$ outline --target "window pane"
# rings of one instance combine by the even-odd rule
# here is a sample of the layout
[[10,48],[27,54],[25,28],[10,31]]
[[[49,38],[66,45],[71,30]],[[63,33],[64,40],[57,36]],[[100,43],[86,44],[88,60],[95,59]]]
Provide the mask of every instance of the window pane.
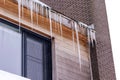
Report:
[[38,42],[38,41],[28,37],[27,40],[27,55],[38,59],[42,60],[43,49],[43,45],[42,42]]
[[17,32],[9,28],[6,27],[12,27],[10,26],[9,26],[0,22],[0,69],[5,71],[13,73],[19,75],[21,75],[21,34],[20,34]]
[[27,77],[31,79],[32,80],[43,80],[43,42],[40,41],[42,40],[38,40],[32,37],[27,36],[26,39],[26,48],[27,46],[26,50],[27,48],[26,53],[27,51],[26,55],[26,59],[27,57],[26,61],[27,65],[26,63],[27,73]]
[[43,80],[43,67],[42,63],[29,58],[27,58],[27,77],[31,79],[32,80]]

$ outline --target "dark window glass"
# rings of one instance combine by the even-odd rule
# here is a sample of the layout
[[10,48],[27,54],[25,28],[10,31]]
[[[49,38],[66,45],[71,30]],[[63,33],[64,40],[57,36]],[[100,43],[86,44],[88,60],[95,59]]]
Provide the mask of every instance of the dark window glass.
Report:
[[43,42],[39,41],[36,40],[28,37],[26,43],[27,41],[26,45],[27,43],[27,55],[31,57],[42,61],[43,57],[42,58],[43,54]]
[[24,44],[23,42],[24,48],[23,46],[24,50],[23,52],[24,56],[24,76],[31,79],[32,80],[52,80],[52,69],[51,54],[51,44],[50,40],[48,40],[44,38],[39,36],[39,37],[34,34],[29,33],[25,32],[23,32],[24,42],[23,40]]

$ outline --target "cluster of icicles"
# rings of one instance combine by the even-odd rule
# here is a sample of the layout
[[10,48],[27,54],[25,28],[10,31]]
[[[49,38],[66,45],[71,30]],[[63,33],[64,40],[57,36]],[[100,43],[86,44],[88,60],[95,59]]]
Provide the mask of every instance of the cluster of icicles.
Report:
[[[20,31],[20,26],[22,25],[20,25],[22,20],[21,19],[22,16],[20,15],[23,15],[23,7],[25,7],[29,9],[30,10],[31,20],[31,24],[33,24],[33,12],[36,12],[37,13],[37,17],[36,20],[38,25],[38,16],[39,14],[48,18],[49,19],[50,27],[50,32],[51,38],[53,37],[52,26],[52,20],[53,20],[60,23],[60,27],[61,37],[62,35],[62,24],[67,25],[65,26],[70,26],[72,30],[73,46],[75,51],[75,38],[74,31],[75,31],[77,42],[77,50],[79,58],[79,63],[80,69],[81,71],[81,63],[82,65],[81,58],[80,44],[79,37],[79,30],[81,26],[85,28],[86,28],[87,36],[88,36],[88,40],[89,44],[91,42],[93,46],[95,39],[95,32],[92,28],[91,26],[87,26],[87,25],[81,22],[77,22],[73,20],[70,20],[66,21],[66,18],[63,18],[63,15],[56,12],[53,13],[53,12],[50,7],[43,3],[38,0],[16,0],[18,3],[18,12],[19,16],[18,14],[19,18],[19,29]],[[71,24],[68,24],[67,22],[70,21],[69,23]]]

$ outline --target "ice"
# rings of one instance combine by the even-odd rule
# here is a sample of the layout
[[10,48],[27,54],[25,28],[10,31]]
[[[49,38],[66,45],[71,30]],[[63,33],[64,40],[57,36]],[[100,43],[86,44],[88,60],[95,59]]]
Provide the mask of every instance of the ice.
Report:
[[36,17],[36,21],[38,27],[38,11],[39,13],[38,9],[39,9],[37,2],[35,5],[35,7]]
[[55,22],[55,30],[57,26],[57,14],[55,12],[54,16]]
[[21,9],[22,15],[21,13],[22,16],[22,20],[24,17],[24,0],[21,0],[21,4],[22,10]]
[[30,0],[30,5],[29,3],[30,9],[30,13],[31,21],[31,25],[33,28],[33,2],[34,1]]
[[51,9],[49,9],[49,17],[50,29],[50,33],[51,39],[53,37],[52,30],[52,24],[51,13]]
[[18,11],[19,23],[19,33],[21,30],[20,31],[21,26],[21,0],[18,0]]
[[7,0],[4,0],[4,5],[6,1]]
[[74,28],[73,21],[71,21],[72,34],[72,41],[73,49],[73,53],[76,53],[75,44],[75,39]]
[[60,28],[61,38],[63,37],[62,25],[62,22],[61,13],[59,17]]
[[78,28],[78,24],[76,22],[74,23],[76,35],[77,43],[78,55],[79,61],[80,71],[81,69],[81,57],[80,46],[79,37]]

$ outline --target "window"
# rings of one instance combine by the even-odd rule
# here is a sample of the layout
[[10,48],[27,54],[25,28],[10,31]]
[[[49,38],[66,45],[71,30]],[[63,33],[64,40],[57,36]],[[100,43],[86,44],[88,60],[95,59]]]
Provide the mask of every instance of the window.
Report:
[[21,75],[28,78],[32,80],[52,80],[52,63],[51,46],[51,40],[39,35],[29,31],[25,29],[20,29],[23,31],[20,33],[16,32],[19,30],[17,28],[13,28],[17,25],[10,25],[12,24],[4,20],[0,19],[0,69],[6,71],[19,75]]
[[21,75],[21,34],[17,32],[13,27],[8,24],[2,23],[0,20],[0,69],[5,71],[19,75]]
[[23,40],[24,52],[23,50],[24,54],[23,52],[24,56],[24,72],[25,70],[24,76],[25,76],[33,80],[52,80],[52,65],[51,67],[52,62],[51,59],[52,61],[51,56],[51,44],[50,40],[48,40],[40,36],[38,36],[29,32],[23,32],[24,42]]

